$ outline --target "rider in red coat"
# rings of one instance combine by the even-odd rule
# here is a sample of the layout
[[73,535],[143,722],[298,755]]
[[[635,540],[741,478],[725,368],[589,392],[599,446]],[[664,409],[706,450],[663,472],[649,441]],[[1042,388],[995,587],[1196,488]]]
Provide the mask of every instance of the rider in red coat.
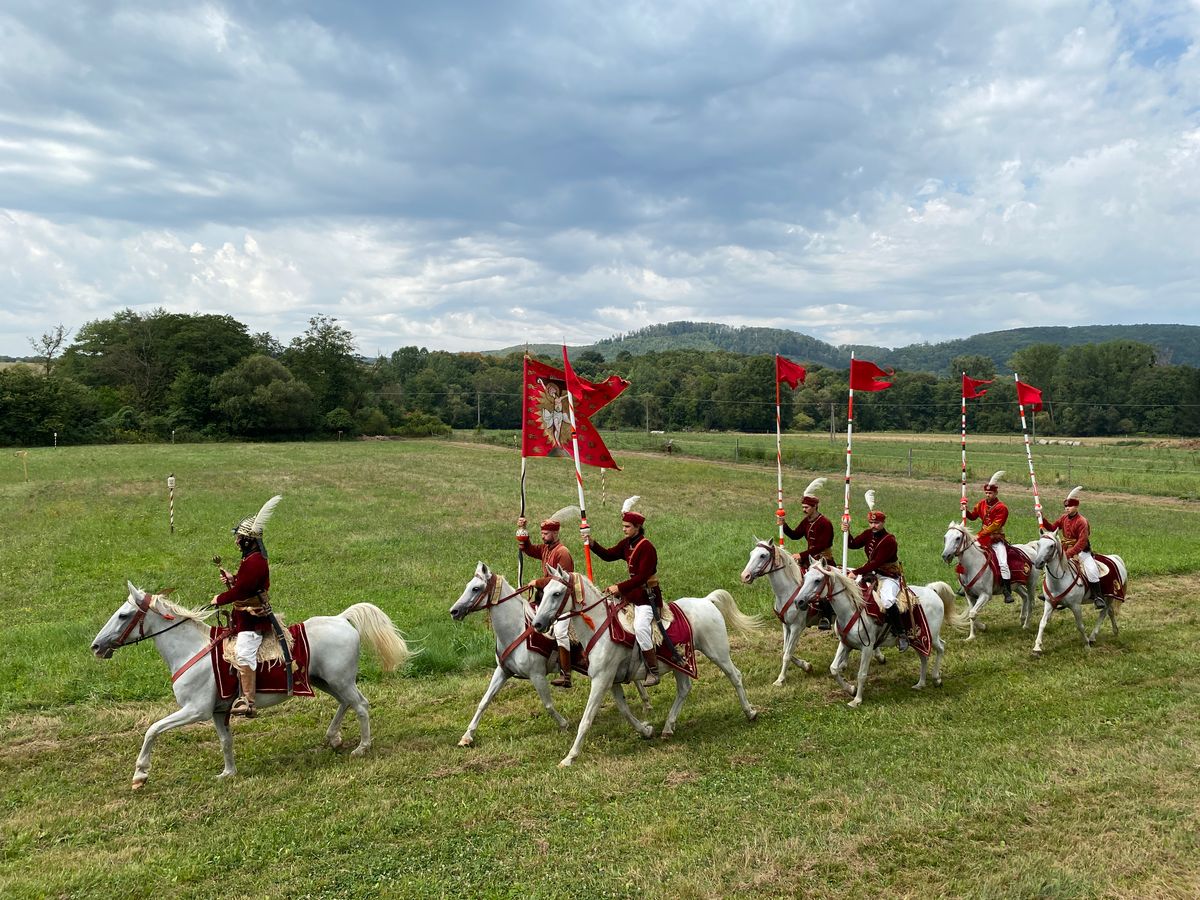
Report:
[[1043,518],[1040,523],[1041,530],[1050,532],[1062,530],[1062,545],[1068,559],[1077,557],[1085,577],[1089,595],[1097,609],[1102,609],[1104,605],[1103,593],[1100,584],[1100,575],[1098,565],[1092,556],[1090,544],[1090,526],[1087,519],[1079,514],[1079,503],[1078,494],[1083,487],[1077,486],[1070,491],[1064,502],[1064,514],[1052,523]]
[[607,588],[608,593],[617,595],[634,606],[634,623],[635,637],[645,659],[648,673],[644,685],[651,686],[658,684],[660,680],[657,670],[657,657],[651,630],[657,607],[661,604],[661,595],[657,579],[657,551],[644,533],[645,516],[630,509],[638,497],[626,499],[623,506],[622,523],[624,538],[612,547],[604,547],[587,536],[584,537],[598,557],[606,561],[625,560],[630,577]]
[[[807,486],[801,501],[803,516],[799,528],[793,529],[786,523],[784,509],[777,510],[778,521],[785,535],[794,540],[802,538],[806,541],[806,548],[794,557],[805,570],[815,558],[831,565],[835,563],[832,550],[834,531],[831,521],[819,511],[819,499],[815,493],[824,485],[826,478],[816,478]],[[821,615],[818,627],[822,630],[829,630],[831,626],[830,619],[827,615]]]
[[968,509],[966,497],[962,498],[962,505],[967,519],[974,521],[979,520],[982,524],[977,535],[980,546],[986,550],[990,548],[998,564],[1005,603],[1012,603],[1011,573],[1007,558],[1007,543],[1004,529],[1009,513],[1007,506],[998,498],[998,484],[1005,471],[1001,470],[995,473],[983,488],[985,497],[972,508]]
[[[899,594],[902,571],[898,556],[898,543],[894,535],[886,531],[886,514],[874,506],[874,491],[866,491],[869,510],[868,518],[869,527],[858,535],[850,538],[848,544],[851,549],[864,549],[867,559],[862,565],[850,571],[852,575],[876,580],[878,589],[878,601],[897,639],[899,651],[907,649],[908,643],[896,604]],[[849,523],[843,520],[843,531],[849,532]]]
[[[573,558],[570,552],[559,539],[561,524],[560,516],[564,516],[571,512],[579,513],[576,507],[566,507],[540,524],[542,544],[533,544],[526,529],[527,519],[523,516],[518,518],[516,536],[521,553],[541,561],[543,575],[533,581],[539,601],[542,591],[552,578],[551,570],[556,567],[570,573],[574,572]],[[557,644],[561,675],[550,683],[556,687],[572,688],[569,619],[561,619],[554,623],[554,635]]]

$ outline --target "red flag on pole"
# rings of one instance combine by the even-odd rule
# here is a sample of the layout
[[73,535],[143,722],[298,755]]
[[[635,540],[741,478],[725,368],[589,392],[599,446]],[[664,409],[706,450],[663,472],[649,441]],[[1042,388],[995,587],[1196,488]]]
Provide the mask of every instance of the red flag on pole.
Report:
[[1030,406],[1033,411],[1038,411],[1042,409],[1042,391],[1034,386],[1018,381],[1016,383],[1018,402],[1023,405]]
[[977,399],[983,396],[987,393],[987,389],[980,386],[993,383],[994,379],[986,380],[969,378],[965,373],[962,376],[962,397],[965,399]]
[[866,391],[870,392],[883,390],[892,386],[892,381],[885,382],[877,381],[878,378],[888,378],[894,375],[894,370],[883,370],[870,361],[851,359],[849,385],[850,390]]
[[776,379],[777,385],[786,383],[793,390],[797,388],[799,384],[805,382],[807,369],[777,354],[775,358],[776,368]]
[[[526,357],[524,362],[522,432],[522,457],[573,457],[572,446],[573,433],[567,403],[568,378],[564,371]],[[619,468],[590,421],[589,417],[622,392],[629,383],[615,376],[597,385],[578,378],[571,371],[571,380],[576,382],[586,397],[576,407],[576,427],[578,431],[580,462],[602,468]]]
[[616,374],[602,382],[594,383],[578,377],[570,363],[564,346],[564,360],[565,380],[567,388],[576,400],[576,414],[590,417],[618,396],[631,384]]

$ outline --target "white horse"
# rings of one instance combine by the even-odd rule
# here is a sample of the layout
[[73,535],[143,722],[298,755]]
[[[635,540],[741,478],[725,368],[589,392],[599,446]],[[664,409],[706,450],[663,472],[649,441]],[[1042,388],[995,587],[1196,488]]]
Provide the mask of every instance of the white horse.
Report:
[[[887,624],[879,625],[866,613],[862,590],[852,577],[841,572],[837,567],[815,562],[808,570],[795,602],[803,608],[824,599],[832,605],[837,619],[837,629],[841,642],[829,671],[852,699],[848,706],[858,707],[862,701],[873,650],[896,643],[896,639]],[[965,616],[954,613],[954,590],[945,582],[935,582],[923,587],[910,585],[909,589],[915,593],[929,625],[932,647],[935,654],[932,675],[935,686],[941,686],[940,666],[946,646],[939,635],[945,618],[965,628]],[[861,656],[856,688],[849,685],[841,675],[851,649],[860,649]],[[920,654],[920,678],[913,688],[919,690],[925,687],[928,656]]]
[[[557,671],[558,655],[545,656],[528,648],[527,639],[534,610],[524,596],[528,588],[514,590],[504,577],[491,571],[485,563],[479,562],[474,575],[450,610],[451,617],[459,622],[472,612],[483,610],[489,614],[495,639],[497,664],[489,684],[466,731],[458,743],[462,747],[471,746],[485,710],[505,683],[512,677],[527,679],[532,683],[544,707],[560,729],[566,730],[570,722],[555,709],[547,676]],[[645,689],[637,683],[646,716],[650,714],[651,708]]]
[[[795,557],[770,541],[757,541],[740,576],[743,583],[750,584],[758,577],[767,576],[775,596],[774,613],[781,623],[783,630],[783,650],[781,671],[773,686],[783,686],[789,662],[810,674],[813,670],[812,663],[793,655],[794,648],[804,629],[820,620],[820,612],[814,606],[802,609],[795,604],[803,579],[803,572]],[[881,650],[876,649],[874,653],[876,662],[884,665],[886,661]]]
[[[977,628],[981,632],[987,629],[983,621],[976,623],[976,619],[982,608],[1001,588],[998,578],[994,576],[991,564],[992,552],[983,548],[975,533],[961,523],[951,521],[945,536],[942,557],[948,565],[956,556],[963,570],[958,576],[969,606],[966,614],[970,625],[970,632],[966,640],[974,640]],[[1033,598],[1031,587],[1036,581],[1032,571],[1028,583],[1023,584],[1014,580],[1011,588],[1021,596],[1021,627],[1025,630],[1031,617]],[[1032,563],[1037,547],[1037,541],[1016,545],[1010,545],[1025,555]]]
[[[1081,605],[1087,594],[1086,582],[1078,567],[1067,559],[1058,532],[1043,533],[1036,545],[1034,564],[1045,572],[1043,592],[1044,610],[1032,654],[1036,658],[1042,656],[1044,631],[1055,609],[1063,604],[1071,609],[1085,650],[1094,644],[1106,616],[1108,616],[1115,636],[1120,636],[1116,617],[1124,600],[1109,596],[1089,637],[1085,632]],[[1127,583],[1127,569],[1121,557],[1106,554],[1105,558],[1117,566],[1117,576],[1123,586]]]
[[[632,649],[612,640],[608,622],[622,604],[602,592],[584,576],[556,570],[554,579],[546,587],[532,625],[545,633],[559,617],[572,617],[574,629],[585,647],[591,684],[588,698],[571,751],[559,763],[560,767],[570,766],[579,754],[584,738],[601,706],[605,693],[610,691],[619,710],[644,738],[653,737],[653,725],[635,718],[626,701],[621,682],[644,678],[647,673],[644,658],[635,642]],[[745,694],[742,675],[731,660],[727,625],[742,635],[762,625],[756,618],[743,614],[728,591],[717,589],[704,598],[682,598],[675,603],[686,615],[692,627],[693,645],[723,671],[732,683],[747,719],[752,721],[758,716]],[[673,735],[678,715],[691,688],[691,678],[673,669],[676,677],[676,696],[661,733],[664,739]]]
[[[128,599],[117,609],[92,642],[91,651],[99,658],[108,659],[117,648],[151,639],[174,677],[173,690],[180,709],[149,726],[135,765],[132,789],[141,789],[149,775],[151,749],[157,737],[165,731],[211,718],[219,736],[225,766],[217,778],[226,778],[236,773],[229,717],[230,700],[221,700],[212,666],[203,651],[210,645],[209,628],[202,611],[187,610],[159,595],[147,594],[128,582]],[[335,748],[341,745],[341,723],[348,709],[354,708],[360,727],[360,741],[351,756],[362,756],[372,745],[367,701],[356,686],[360,646],[363,641],[379,656],[382,668],[387,672],[403,665],[412,654],[388,616],[372,603],[357,603],[336,616],[316,616],[304,621],[310,651],[309,684],[332,695],[340,704],[326,733],[326,743]],[[286,694],[259,694],[257,706],[261,709],[289,699]]]

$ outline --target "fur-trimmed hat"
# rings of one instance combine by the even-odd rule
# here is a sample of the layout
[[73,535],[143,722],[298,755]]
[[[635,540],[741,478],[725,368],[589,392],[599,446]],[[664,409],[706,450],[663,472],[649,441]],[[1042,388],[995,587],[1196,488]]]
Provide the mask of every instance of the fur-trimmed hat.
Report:
[[1082,486],[1075,486],[1068,494],[1063,503],[1064,507],[1078,507],[1080,503],[1078,496],[1078,493],[1082,490]]
[[886,520],[886,514],[881,510],[875,508],[875,490],[867,490],[864,495],[869,511],[867,518],[868,522],[882,522]]
[[623,502],[622,509],[622,521],[630,523],[640,527],[645,523],[645,516],[632,510],[633,506],[641,499],[637,494],[628,498]]
[[994,490],[998,492],[999,486],[999,481],[1005,473],[1004,469],[995,472],[983,487],[985,491],[990,490]]
[[275,495],[266,502],[255,516],[243,518],[232,530],[234,536],[243,536],[255,539],[261,552],[266,556],[266,550],[263,541],[264,530],[277,505],[282,499],[282,495]]
[[819,477],[812,480],[805,490],[801,501],[802,505],[819,506],[819,498],[815,496],[816,492],[820,490],[826,482],[826,478]]

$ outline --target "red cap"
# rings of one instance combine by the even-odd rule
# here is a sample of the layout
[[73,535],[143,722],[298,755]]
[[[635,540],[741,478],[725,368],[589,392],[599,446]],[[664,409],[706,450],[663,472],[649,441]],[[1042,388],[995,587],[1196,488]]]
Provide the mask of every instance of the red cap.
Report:
[[803,496],[801,501],[802,505],[810,506],[814,506],[814,507],[819,505],[819,499],[812,496],[806,495]]
[[1064,501],[1064,507],[1076,507],[1080,506],[1078,498],[1069,498]]
[[886,515],[882,510],[874,509],[869,512],[867,518],[868,522],[880,521],[881,522],[886,520]]
[[984,485],[983,488],[984,491],[993,491],[998,492],[998,485],[994,483],[990,482]]
[[622,514],[622,521],[630,523],[640,527],[645,523],[645,516],[635,511],[629,511]]
[[540,526],[541,530],[552,531],[560,531],[561,523],[553,519],[548,519],[543,521],[542,521]]

